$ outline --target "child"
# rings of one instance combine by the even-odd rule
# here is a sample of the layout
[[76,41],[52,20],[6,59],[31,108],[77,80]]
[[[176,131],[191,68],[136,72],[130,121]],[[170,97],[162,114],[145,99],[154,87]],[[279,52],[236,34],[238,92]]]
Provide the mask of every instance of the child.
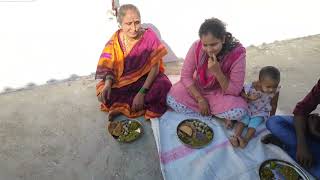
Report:
[[[247,100],[248,104],[248,113],[242,119],[242,121],[237,122],[235,129],[234,135],[230,137],[230,141],[233,146],[236,147],[240,146],[241,148],[245,148],[248,143],[255,133],[257,127],[271,116],[275,114],[277,107],[279,92],[280,87],[278,87],[280,80],[280,71],[276,68],[272,66],[266,66],[261,69],[259,73],[259,80],[251,83],[244,86],[244,90],[241,92],[241,96]],[[246,135],[243,137],[241,136],[243,131],[246,126],[248,127]]]

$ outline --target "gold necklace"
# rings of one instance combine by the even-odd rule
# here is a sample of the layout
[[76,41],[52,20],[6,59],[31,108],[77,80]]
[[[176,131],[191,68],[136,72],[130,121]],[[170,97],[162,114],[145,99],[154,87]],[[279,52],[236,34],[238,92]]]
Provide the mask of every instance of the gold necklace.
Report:
[[127,52],[129,48],[128,41],[129,40],[125,37],[127,36],[123,34],[123,41],[125,48],[125,52]]
[[[130,44],[128,38],[124,33],[123,36],[123,43],[125,47],[124,47],[126,52],[130,51],[129,50],[129,48],[132,44],[131,42]],[[140,33],[139,32],[138,37],[137,39],[141,38],[140,37]],[[134,40],[133,44],[134,43],[138,40],[135,40]]]

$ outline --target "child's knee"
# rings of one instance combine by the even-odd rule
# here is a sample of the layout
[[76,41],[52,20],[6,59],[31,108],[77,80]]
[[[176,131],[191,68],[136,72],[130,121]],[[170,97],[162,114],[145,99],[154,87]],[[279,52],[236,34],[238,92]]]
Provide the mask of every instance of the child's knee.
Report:
[[248,125],[248,127],[255,129],[258,128],[259,125],[262,124],[263,120],[264,122],[264,118],[262,117],[253,117],[250,121]]

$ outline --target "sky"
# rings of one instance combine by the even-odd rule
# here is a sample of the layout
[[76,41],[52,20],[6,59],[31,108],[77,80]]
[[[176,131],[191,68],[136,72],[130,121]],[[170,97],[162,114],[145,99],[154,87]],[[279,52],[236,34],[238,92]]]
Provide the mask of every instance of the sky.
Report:
[[[88,75],[95,71],[99,56],[105,44],[113,33],[119,28],[115,20],[108,12],[111,8],[111,0],[0,0],[0,91],[6,87],[19,88],[31,82],[41,85],[50,79],[64,79],[73,74],[82,75]],[[141,10],[142,23],[151,24],[159,30],[161,39],[172,51],[178,58],[183,58],[193,42],[198,39],[198,30],[201,23],[207,18],[216,17],[227,23],[227,29],[246,46],[272,42],[276,40],[281,40],[311,35],[320,34],[320,23],[317,23],[320,15],[317,14],[317,8],[320,4],[318,0],[227,0],[221,1],[213,0],[181,1],[163,0],[159,1],[153,0],[120,0],[120,4],[133,3]],[[167,56],[166,60],[173,60]]]

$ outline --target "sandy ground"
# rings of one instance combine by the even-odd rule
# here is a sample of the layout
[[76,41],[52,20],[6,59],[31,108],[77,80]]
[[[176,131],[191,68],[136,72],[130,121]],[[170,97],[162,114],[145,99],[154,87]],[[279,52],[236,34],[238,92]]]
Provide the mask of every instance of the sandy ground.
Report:
[[[137,179],[162,179],[155,143],[150,126],[150,122],[144,121],[145,133],[141,139],[131,144],[120,144],[114,141],[105,131],[106,115],[98,110],[98,103],[95,96],[95,81],[92,76],[75,78],[75,80],[55,83],[31,88],[14,92],[0,94],[0,180],[96,180]],[[320,35],[266,44],[256,47],[247,47],[247,82],[256,79],[259,69],[266,65],[274,65],[280,68],[282,75],[280,99],[278,107],[282,113],[290,113],[297,101],[303,97],[320,77]],[[181,63],[177,62],[167,64],[167,74],[179,74]]]

